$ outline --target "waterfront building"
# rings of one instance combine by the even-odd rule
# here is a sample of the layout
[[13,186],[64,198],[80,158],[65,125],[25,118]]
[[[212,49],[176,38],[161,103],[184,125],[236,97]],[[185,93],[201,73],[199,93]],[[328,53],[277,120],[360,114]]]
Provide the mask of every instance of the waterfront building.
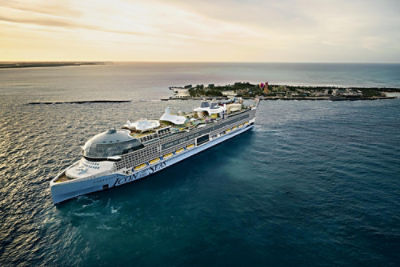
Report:
[[235,91],[233,90],[226,90],[221,92],[223,96],[233,97],[237,95]]

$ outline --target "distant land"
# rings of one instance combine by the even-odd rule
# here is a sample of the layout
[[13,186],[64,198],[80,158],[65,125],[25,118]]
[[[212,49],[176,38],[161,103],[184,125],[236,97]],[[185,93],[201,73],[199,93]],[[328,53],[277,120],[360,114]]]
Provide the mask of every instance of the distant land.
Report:
[[92,65],[98,65],[107,64],[104,62],[0,62],[0,68],[23,68],[44,67],[54,67],[71,66]]
[[85,100],[83,101],[69,101],[65,102],[61,101],[51,102],[32,102],[26,103],[29,105],[47,105],[66,104],[89,104],[108,103],[127,103],[132,101],[130,100]]
[[198,85],[188,85],[180,87],[169,87],[174,92],[174,96],[168,99],[180,99],[221,98],[235,97],[250,98],[259,97],[264,100],[331,100],[335,101],[346,100],[365,100],[388,99],[397,98],[393,96],[388,96],[384,93],[400,93],[400,88],[372,87],[346,87],[330,86],[276,85],[266,83],[254,84],[247,82],[237,82],[233,84],[221,85],[208,84],[207,86],[202,84]]

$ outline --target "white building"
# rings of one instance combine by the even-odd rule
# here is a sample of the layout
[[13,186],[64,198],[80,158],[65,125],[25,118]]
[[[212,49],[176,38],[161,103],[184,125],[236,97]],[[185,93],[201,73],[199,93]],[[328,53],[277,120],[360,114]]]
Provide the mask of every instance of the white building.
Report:
[[236,92],[232,90],[226,90],[228,91],[223,91],[221,92],[223,96],[236,96]]
[[189,89],[179,88],[175,88],[171,89],[174,91],[174,97],[177,98],[189,98],[190,96]]

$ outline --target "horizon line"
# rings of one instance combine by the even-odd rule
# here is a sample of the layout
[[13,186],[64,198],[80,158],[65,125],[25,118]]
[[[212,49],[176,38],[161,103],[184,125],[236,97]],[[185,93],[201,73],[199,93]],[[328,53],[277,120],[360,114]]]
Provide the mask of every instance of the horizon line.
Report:
[[141,61],[127,60],[31,60],[21,61],[17,60],[15,61],[4,61],[0,60],[0,64],[14,63],[201,63],[214,64],[218,63],[235,64],[400,64],[400,62],[396,62],[378,61],[374,62],[346,61],[341,62],[337,61],[330,62],[328,61],[275,61],[161,61],[155,61],[151,60],[147,61],[139,60]]

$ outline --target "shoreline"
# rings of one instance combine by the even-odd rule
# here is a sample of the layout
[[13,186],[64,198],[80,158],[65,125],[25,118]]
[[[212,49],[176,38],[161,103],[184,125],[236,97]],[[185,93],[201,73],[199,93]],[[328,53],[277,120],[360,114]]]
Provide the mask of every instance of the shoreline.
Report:
[[400,88],[388,87],[352,87],[330,86],[316,86],[269,84],[268,83],[252,84],[248,82],[237,82],[233,84],[223,85],[219,85],[209,84],[207,87],[201,84],[196,86],[188,85],[181,87],[168,87],[174,92],[174,96],[161,99],[162,101],[175,100],[198,100],[205,99],[210,100],[214,99],[219,100],[225,100],[234,97],[240,97],[244,99],[253,99],[258,98],[261,100],[306,100],[319,101],[317,100],[342,101],[373,100],[386,99],[394,99],[400,97]]
[[1,63],[0,61],[0,69],[7,69],[24,68],[28,68],[49,67],[58,67],[73,66],[94,65],[103,65],[107,63],[105,62],[19,62]]
[[126,103],[133,102],[130,100],[83,100],[81,101],[57,101],[51,102],[53,101],[37,102],[30,102],[25,105],[49,105],[68,104],[89,104],[108,103]]
[[[369,97],[371,98],[366,97],[344,98],[346,97],[341,98],[327,97],[286,97],[288,98],[282,97],[259,97],[260,101],[275,101],[279,100],[292,101],[301,101],[305,100],[312,101],[363,101],[367,100],[371,101],[375,100],[394,99],[398,98],[399,97],[391,96],[382,96],[380,97]],[[178,100],[182,101],[191,100],[226,100],[230,98],[226,97],[202,97],[180,98],[175,98],[171,97],[169,98],[162,98],[161,101],[169,101]],[[248,100],[253,100],[257,98],[253,97],[242,97],[243,99]]]
[[298,101],[302,100],[321,101],[358,101],[363,100],[363,101],[367,100],[371,101],[376,100],[391,99],[395,99],[398,97],[394,97],[382,96],[380,97],[293,97],[289,98],[279,97],[260,97],[260,100],[270,100],[274,101],[279,100],[288,100],[286,101],[294,100]]

